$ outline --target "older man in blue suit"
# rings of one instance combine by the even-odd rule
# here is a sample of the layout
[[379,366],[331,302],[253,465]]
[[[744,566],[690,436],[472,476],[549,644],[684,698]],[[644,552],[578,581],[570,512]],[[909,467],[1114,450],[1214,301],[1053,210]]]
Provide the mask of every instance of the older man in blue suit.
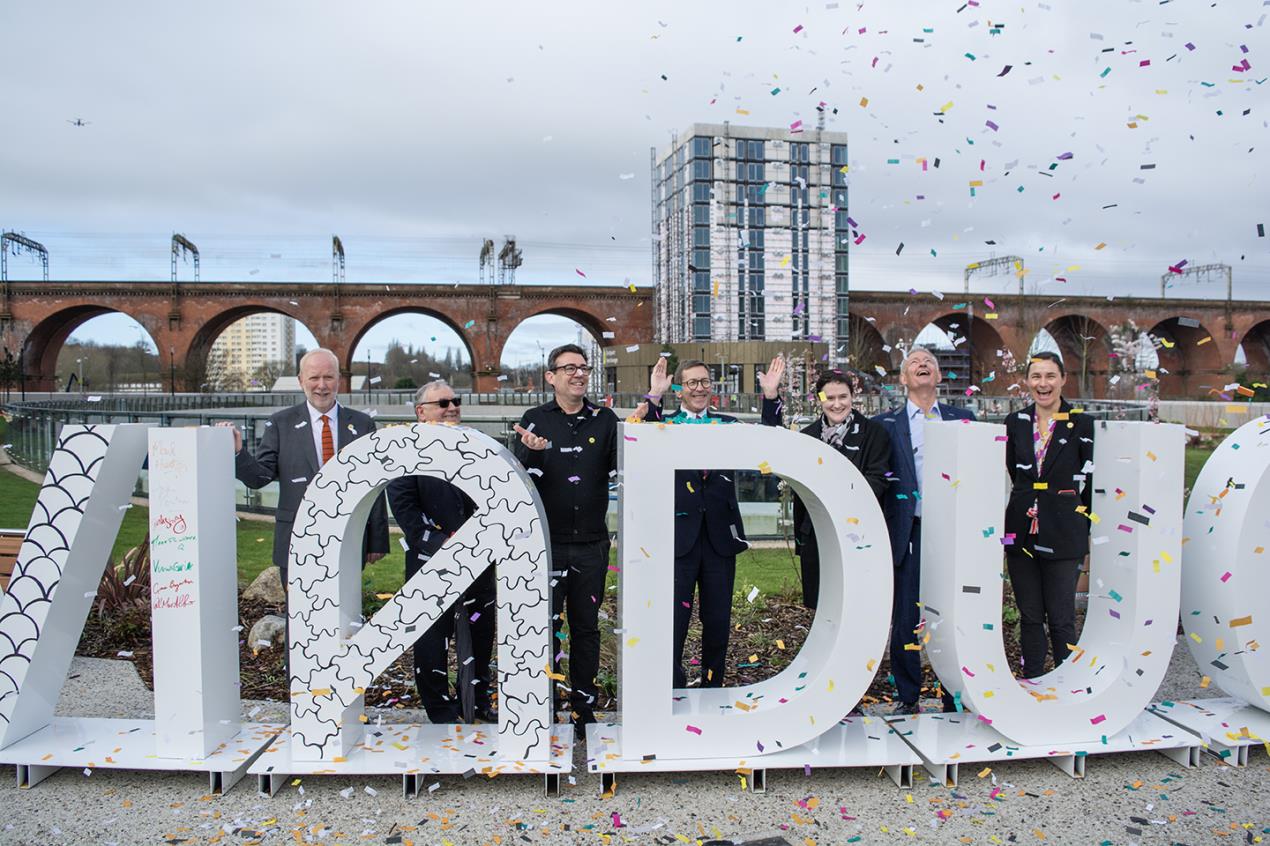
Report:
[[[903,407],[873,418],[885,427],[891,438],[891,466],[893,474],[883,502],[890,537],[895,568],[890,655],[891,668],[899,702],[895,714],[918,714],[922,675],[920,651],[915,630],[919,624],[922,495],[921,484],[926,427],[950,420],[975,419],[973,412],[937,402],[937,388],[943,377],[933,352],[924,347],[914,347],[903,360],[899,378],[908,393]],[[952,698],[945,692],[943,699],[944,711],[956,710]]]

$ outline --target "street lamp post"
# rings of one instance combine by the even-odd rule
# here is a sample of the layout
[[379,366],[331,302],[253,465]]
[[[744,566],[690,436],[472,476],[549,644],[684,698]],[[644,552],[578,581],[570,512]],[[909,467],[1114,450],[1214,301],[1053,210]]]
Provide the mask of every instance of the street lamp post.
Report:
[[537,342],[540,352],[540,374],[539,391],[545,393],[545,374],[546,370],[545,357],[545,349],[541,341]]
[[175,353],[174,346],[170,346],[169,350],[170,358],[170,395],[174,397],[175,391]]
[[79,387],[82,397],[85,393],[85,389],[83,377],[83,357],[76,359],[78,367],[78,377]]

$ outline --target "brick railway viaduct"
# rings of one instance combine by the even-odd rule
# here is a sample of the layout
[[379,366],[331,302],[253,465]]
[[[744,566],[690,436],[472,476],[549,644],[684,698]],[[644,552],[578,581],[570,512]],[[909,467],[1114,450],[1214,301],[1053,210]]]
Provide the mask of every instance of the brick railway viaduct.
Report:
[[[30,389],[55,390],[55,366],[61,348],[74,329],[93,317],[112,312],[127,314],[147,330],[174,375],[176,390],[198,390],[211,344],[228,325],[254,312],[275,312],[295,318],[323,345],[339,355],[346,391],[357,344],[374,324],[395,314],[422,313],[438,318],[457,332],[468,349],[476,391],[497,391],[501,356],[508,337],[523,320],[546,313],[575,319],[605,346],[652,342],[653,298],[651,289],[583,285],[305,284],[241,282],[149,282],[52,281],[7,283],[0,306],[0,345],[20,353]],[[1163,398],[1199,397],[1229,380],[1224,373],[1241,344],[1253,373],[1270,372],[1270,302],[1124,297],[993,295],[990,306],[982,295],[945,294],[942,300],[930,294],[853,291],[850,296],[852,364],[868,371],[879,365],[892,372],[897,364],[894,348],[910,342],[930,322],[967,341],[974,383],[1000,368],[1000,351],[1009,350],[1021,362],[1038,330],[1047,329],[1060,345],[1069,371],[1076,377],[1071,394],[1104,396],[1112,361],[1109,331],[1128,322],[1160,339],[1160,391]],[[1003,377],[982,385],[986,393],[1002,393],[1010,380]]]

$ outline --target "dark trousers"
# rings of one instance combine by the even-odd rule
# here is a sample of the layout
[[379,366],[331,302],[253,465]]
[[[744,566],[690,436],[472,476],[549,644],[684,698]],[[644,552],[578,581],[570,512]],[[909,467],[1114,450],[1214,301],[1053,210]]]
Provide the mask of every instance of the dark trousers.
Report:
[[798,544],[798,552],[801,570],[804,605],[807,609],[817,609],[820,580],[820,563],[817,543],[814,535],[807,540]]
[[[600,643],[599,612],[604,595],[609,556],[610,541],[606,538],[598,541],[578,543],[552,543],[552,603],[554,643],[561,645],[562,611],[566,611],[569,628],[569,680],[572,691],[570,703],[576,722],[594,722],[593,709],[599,697],[595,681],[599,668]],[[558,650],[553,658],[553,667],[558,673],[558,660],[563,650],[562,646],[555,646]]]
[[[1023,555],[1007,555],[1009,576],[1020,615],[1021,631],[1022,677],[1033,678],[1043,675],[1047,646],[1052,650],[1054,663],[1056,667],[1069,656],[1067,645],[1076,642],[1075,617],[1075,594],[1081,559],[1036,559]],[[1046,631],[1048,625],[1048,645]]]
[[674,580],[674,688],[687,687],[687,676],[683,663],[683,651],[692,614],[694,591],[699,595],[698,614],[702,627],[701,687],[722,687],[730,629],[730,618],[736,568],[736,557],[719,555],[710,543],[703,526],[695,543],[687,555],[676,557]]
[[455,637],[456,625],[455,614],[460,613],[468,618],[471,637],[471,654],[456,654],[460,669],[470,658],[474,676],[473,701],[477,709],[490,706],[490,668],[496,625],[496,567],[487,568],[450,608],[417,640],[413,648],[415,682],[422,704],[432,724],[460,722],[460,690],[451,691],[448,670],[448,650]]
[[914,519],[909,545],[899,566],[895,568],[890,646],[890,664],[898,699],[904,703],[915,703],[921,695],[922,671],[920,652],[916,650],[905,650],[903,645],[919,643],[914,631],[920,620],[920,610],[917,605],[920,595],[920,580],[921,524],[919,519]]
[[[920,638],[915,631],[921,616],[918,604],[920,600],[921,546],[921,518],[914,518],[909,547],[899,567],[895,568],[890,646],[891,669],[898,698],[904,704],[916,703],[920,697],[922,682],[922,667],[920,650],[904,650],[904,644],[919,644]],[[944,690],[941,701],[946,712],[955,709],[954,698]]]

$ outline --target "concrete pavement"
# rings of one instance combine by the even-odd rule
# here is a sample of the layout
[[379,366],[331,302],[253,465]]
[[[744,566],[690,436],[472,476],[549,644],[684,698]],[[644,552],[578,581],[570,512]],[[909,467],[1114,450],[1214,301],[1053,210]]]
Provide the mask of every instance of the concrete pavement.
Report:
[[[735,773],[637,774],[620,778],[616,796],[600,798],[598,776],[587,775],[581,749],[576,751],[574,784],[566,782],[559,797],[545,798],[540,777],[428,777],[440,787],[415,799],[402,798],[399,777],[306,777],[271,798],[258,795],[249,777],[224,796],[209,796],[205,775],[94,770],[91,775],[65,768],[30,790],[17,790],[8,765],[0,782],[0,844],[317,843],[435,844],[596,843],[670,844],[716,838],[779,836],[791,844],[895,843],[1270,843],[1270,757],[1258,746],[1246,769],[1235,770],[1207,757],[1199,768],[1187,770],[1159,754],[1147,752],[1092,757],[1084,780],[1072,780],[1045,761],[1006,761],[981,778],[964,768],[959,788],[930,785],[918,769],[912,790],[898,789],[883,774],[870,770],[769,770],[767,794],[745,793]],[[57,710],[62,715],[126,717],[151,714],[150,696],[129,662],[78,658]],[[1185,647],[1180,643],[1159,698],[1206,697]],[[281,705],[265,703],[254,719],[282,718]],[[384,720],[402,722],[421,716],[390,710]],[[245,712],[261,703],[244,703]]]

